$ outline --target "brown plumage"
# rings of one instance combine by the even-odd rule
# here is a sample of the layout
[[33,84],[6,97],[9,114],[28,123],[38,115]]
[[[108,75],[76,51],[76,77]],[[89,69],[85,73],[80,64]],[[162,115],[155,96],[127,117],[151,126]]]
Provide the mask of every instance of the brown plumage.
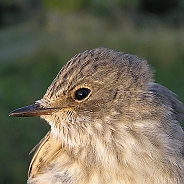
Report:
[[176,99],[174,94],[166,88],[154,82],[152,72],[145,59],[141,59],[134,55],[125,54],[108,49],[102,48],[99,48],[88,51],[86,51],[75,56],[64,66],[56,77],[41,100],[36,101],[33,105],[27,106],[16,110],[10,113],[10,116],[40,116],[48,122],[52,128],[36,147],[36,151],[30,164],[29,171],[28,184],[139,184],[184,184],[184,133],[179,122],[184,118],[184,108],[181,102]]

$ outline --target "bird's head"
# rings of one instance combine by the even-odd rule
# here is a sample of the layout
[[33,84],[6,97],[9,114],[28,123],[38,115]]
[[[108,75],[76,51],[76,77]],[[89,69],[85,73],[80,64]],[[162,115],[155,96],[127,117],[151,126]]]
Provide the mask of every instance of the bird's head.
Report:
[[140,94],[146,90],[148,84],[152,82],[152,72],[145,60],[141,59],[134,55],[130,55],[103,48],[98,48],[75,55],[60,71],[45,93],[42,99],[38,100],[32,105],[21,108],[11,112],[9,116],[40,116],[50,124],[53,135],[62,140],[64,144],[68,144],[73,147],[76,144],[85,145],[86,143],[91,141],[91,137],[100,136],[109,139],[116,130],[116,122],[123,121],[131,121],[136,115],[134,102]]

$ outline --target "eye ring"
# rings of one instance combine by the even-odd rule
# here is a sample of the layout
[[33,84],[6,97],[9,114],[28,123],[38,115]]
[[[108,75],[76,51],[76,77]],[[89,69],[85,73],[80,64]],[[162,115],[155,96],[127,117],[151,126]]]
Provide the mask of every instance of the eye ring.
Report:
[[83,87],[84,88],[80,88],[77,90],[76,91],[74,95],[74,98],[79,101],[81,101],[87,98],[89,95],[91,91],[90,89]]

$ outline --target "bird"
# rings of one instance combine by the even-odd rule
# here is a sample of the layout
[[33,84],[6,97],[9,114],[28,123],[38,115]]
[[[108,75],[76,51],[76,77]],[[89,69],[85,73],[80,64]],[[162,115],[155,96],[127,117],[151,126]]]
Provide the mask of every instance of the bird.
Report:
[[39,116],[43,119],[50,125],[50,129],[43,139],[38,143],[34,149],[35,152],[29,167],[27,184],[184,184],[184,132],[182,128],[181,123],[184,118],[184,107],[175,94],[165,87],[155,82],[154,77],[154,69],[148,64],[147,60],[132,54],[127,54],[106,48],[96,48],[91,50],[87,50],[76,55],[69,60],[62,68],[47,90],[43,97],[32,104],[12,111],[8,116],[21,117],[30,117]]

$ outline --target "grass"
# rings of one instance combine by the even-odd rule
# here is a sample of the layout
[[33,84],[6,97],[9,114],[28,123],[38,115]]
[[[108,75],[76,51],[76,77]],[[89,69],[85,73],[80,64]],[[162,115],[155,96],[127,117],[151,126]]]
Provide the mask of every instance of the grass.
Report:
[[0,162],[0,183],[6,184],[11,183],[17,184],[26,182],[28,164],[31,157],[27,155],[31,149],[43,136],[49,128],[46,123],[38,118],[12,118],[8,117],[8,113],[12,110],[19,107],[30,104],[35,100],[40,99],[64,63],[77,53],[89,49],[97,47],[106,47],[127,53],[131,53],[146,58],[156,71],[155,77],[157,82],[167,87],[174,92],[179,95],[179,99],[184,102],[184,48],[184,32],[183,28],[176,29],[164,26],[150,27],[138,27],[134,26],[127,20],[119,25],[115,25],[107,19],[96,17],[89,15],[61,15],[53,12],[48,14],[47,23],[43,25],[37,25],[33,23],[28,23],[7,28],[0,31],[0,98],[1,104],[0,108],[1,126],[1,131],[0,136],[1,140],[0,157],[2,158]]

